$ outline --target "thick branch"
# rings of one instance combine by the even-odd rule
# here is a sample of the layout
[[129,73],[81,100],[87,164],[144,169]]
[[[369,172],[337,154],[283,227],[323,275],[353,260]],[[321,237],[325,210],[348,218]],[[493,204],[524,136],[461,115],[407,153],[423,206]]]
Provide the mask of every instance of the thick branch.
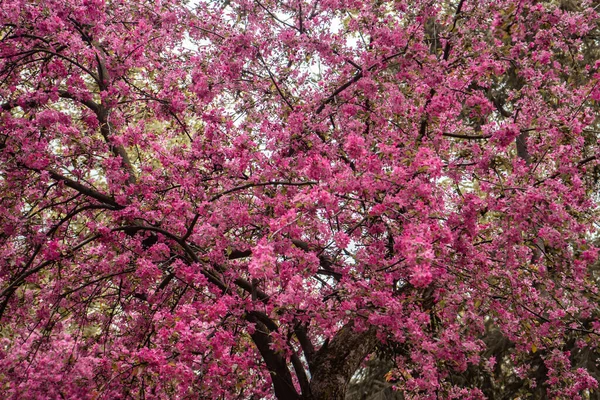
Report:
[[[25,271],[20,275],[11,283],[0,293],[0,298],[5,296],[9,297],[14,291],[17,288],[30,276],[40,271],[47,266],[55,262],[55,260],[49,260],[44,262],[43,262],[34,268],[29,270]],[[94,235],[84,240],[80,243],[69,250],[65,257],[72,255],[78,250],[83,247],[87,244],[99,238],[101,235]]]
[[[222,197],[232,193],[254,187],[275,186],[302,186],[313,185],[317,183],[313,181],[301,182],[273,181],[268,181],[270,182],[251,183],[232,188],[217,194],[210,198],[209,202],[214,202]],[[192,234],[195,226],[200,216],[199,214],[196,214],[190,224],[183,238],[184,241]],[[239,251],[234,251],[230,257],[230,259],[241,258],[249,256],[251,254],[247,251],[242,251],[241,253],[248,254],[237,257]],[[232,256],[235,252],[236,256]]]
[[[61,98],[72,100],[80,103],[87,107],[95,113],[97,114],[99,111],[99,105],[92,100],[82,100],[66,90],[58,90],[58,96]],[[0,107],[1,108],[6,111],[9,111],[19,106],[18,101],[10,101],[1,104]],[[30,108],[36,107],[40,105],[37,101],[28,100],[23,104]]]
[[531,164],[531,157],[527,147],[528,131],[521,131],[521,132],[516,139],[516,143],[517,153],[518,157],[524,160],[527,165]]
[[446,133],[441,134],[446,137],[450,137],[469,140],[483,140],[491,138],[491,135],[468,135],[462,134]]
[[272,349],[272,341],[267,327],[254,316],[248,314],[247,319],[248,321],[255,324],[255,330],[251,336],[261,355],[269,371],[274,389],[276,397],[281,400],[299,400],[301,398],[295,389],[290,371],[285,358],[280,354],[276,352]]
[[[333,262],[330,257],[324,254],[319,254],[318,256],[322,270],[319,270],[317,273],[327,275],[333,277],[337,280],[342,278],[341,274],[333,270],[332,266]],[[301,240],[293,239],[292,242],[295,246],[305,251],[311,251],[309,244]]]
[[[460,0],[457,6],[453,20],[453,24],[451,29],[450,32],[454,31],[464,3],[464,0]],[[443,56],[443,60],[446,61],[448,60],[451,48],[450,40],[448,39],[444,48]]]
[[65,90],[59,90],[58,93],[59,93],[59,97],[72,100],[76,102],[78,102],[84,105],[96,114],[98,114],[100,109],[99,105],[95,102],[92,100],[85,100],[78,98],[72,94]]
[[124,208],[120,205],[111,197],[94,190],[80,183],[53,171],[48,171],[51,178],[58,181],[64,182],[65,185],[75,190],[84,195],[95,199],[103,203],[111,206],[117,209]]
[[[432,87],[430,90],[429,96],[427,99],[423,108],[424,114],[421,119],[419,129],[418,143],[422,140],[427,132],[427,128],[429,116],[429,114],[427,110],[433,98],[436,94],[436,90]],[[465,0],[460,0],[457,6],[453,20],[453,24],[450,32],[454,31]],[[451,42],[449,38],[445,45],[443,52],[443,60],[448,61],[451,49]]]
[[307,329],[305,325],[298,323],[294,328],[294,332],[299,342],[310,369],[312,370],[314,361],[315,353],[315,349],[307,333]]
[[291,356],[291,361],[295,372],[299,382],[302,394],[304,398],[310,398],[310,386],[306,372],[302,363],[300,359],[297,354],[293,353]]
[[112,153],[116,156],[120,157],[122,165],[128,174],[128,183],[131,184],[135,183],[136,179],[136,174],[128,155],[124,147],[120,145],[111,144],[111,138],[113,129],[111,124],[108,119],[109,111],[102,106],[100,106],[97,116],[100,124],[100,132],[107,143]]
[[[360,66],[350,60],[345,60],[347,61],[356,68],[360,70],[349,80],[336,89],[330,96],[323,100],[319,106],[315,111],[315,114],[318,115],[323,111],[326,105],[330,103],[341,93],[349,87],[360,80],[363,76],[363,71]],[[367,68],[367,71],[373,71],[378,65],[383,64],[405,53],[408,47],[408,42],[403,50],[395,53],[384,58],[378,63],[374,64]]]
[[[576,166],[581,167],[585,165],[590,162],[597,160],[597,156],[590,156],[578,162]],[[553,179],[554,179],[560,176],[560,172],[556,172],[548,177],[536,182],[533,186],[538,186],[548,180]]]
[[213,202],[222,197],[226,195],[231,193],[249,188],[255,187],[272,186],[302,186],[313,185],[317,183],[313,181],[301,182],[272,181],[268,182],[256,183],[251,183],[239,186],[222,192],[212,197],[209,201]]
[[321,105],[316,109],[315,114],[318,115],[324,110],[325,106],[333,101],[335,97],[345,90],[350,86],[355,83],[363,77],[363,72],[359,71],[348,81],[342,85],[332,93],[329,97],[322,101]]
[[96,82],[100,84],[99,77],[90,70],[77,61],[62,54],[48,49],[42,48],[34,48],[33,51],[44,53],[55,56],[64,60],[76,66],[85,72],[93,78]]

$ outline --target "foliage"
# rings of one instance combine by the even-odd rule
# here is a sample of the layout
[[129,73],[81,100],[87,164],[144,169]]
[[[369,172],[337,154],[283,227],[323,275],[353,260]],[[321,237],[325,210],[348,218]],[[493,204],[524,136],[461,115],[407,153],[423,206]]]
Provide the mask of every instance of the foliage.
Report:
[[588,398],[597,395],[598,299],[596,200],[599,82],[599,5],[596,1],[478,0],[241,0],[185,2],[181,0],[3,0],[0,11],[0,393],[11,399],[47,398],[344,399],[368,373],[360,365],[377,357],[386,362],[385,381],[406,398]]

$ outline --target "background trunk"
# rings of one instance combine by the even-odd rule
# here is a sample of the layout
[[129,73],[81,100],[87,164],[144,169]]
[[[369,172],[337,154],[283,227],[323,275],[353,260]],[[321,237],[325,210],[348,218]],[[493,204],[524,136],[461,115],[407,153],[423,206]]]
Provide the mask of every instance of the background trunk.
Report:
[[352,320],[342,328],[329,343],[325,343],[317,354],[312,370],[312,378],[310,386],[311,391],[310,400],[344,400],[349,381],[365,358],[374,350],[377,341],[375,327],[370,327],[367,331],[356,332]]

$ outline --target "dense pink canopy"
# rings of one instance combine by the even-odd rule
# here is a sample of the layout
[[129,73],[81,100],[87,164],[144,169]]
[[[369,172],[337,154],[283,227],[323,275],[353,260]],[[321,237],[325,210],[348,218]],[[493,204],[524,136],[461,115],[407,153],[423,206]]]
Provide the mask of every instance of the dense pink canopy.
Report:
[[[506,370],[523,381],[527,391],[542,386],[549,397],[583,398],[599,385],[574,354],[581,349],[597,349],[600,331],[596,236],[597,220],[596,163],[600,90],[597,1],[471,0],[245,0],[184,2],[177,0],[2,0],[0,10],[0,397],[12,399],[125,399],[129,398],[252,399],[343,399],[348,383],[365,360],[381,352],[391,355],[395,366],[385,377],[409,398],[483,398],[490,394],[480,385],[451,379],[474,367],[491,378]],[[498,361],[484,338],[493,330],[511,343],[510,356]]]

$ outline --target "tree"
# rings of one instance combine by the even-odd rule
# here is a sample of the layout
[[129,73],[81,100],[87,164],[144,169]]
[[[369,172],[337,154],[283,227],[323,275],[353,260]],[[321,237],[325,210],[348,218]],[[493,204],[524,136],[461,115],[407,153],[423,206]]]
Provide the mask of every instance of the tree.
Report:
[[[532,395],[541,398],[587,398],[598,395],[594,358],[599,344],[596,201],[599,79],[597,1],[478,0],[368,0],[231,0],[227,1],[5,0],[0,5],[0,329],[0,391],[9,399],[47,398],[344,399],[351,378],[355,385],[369,375],[362,365],[386,365],[383,379],[407,398],[476,398]],[[354,388],[351,396],[370,395]]]

